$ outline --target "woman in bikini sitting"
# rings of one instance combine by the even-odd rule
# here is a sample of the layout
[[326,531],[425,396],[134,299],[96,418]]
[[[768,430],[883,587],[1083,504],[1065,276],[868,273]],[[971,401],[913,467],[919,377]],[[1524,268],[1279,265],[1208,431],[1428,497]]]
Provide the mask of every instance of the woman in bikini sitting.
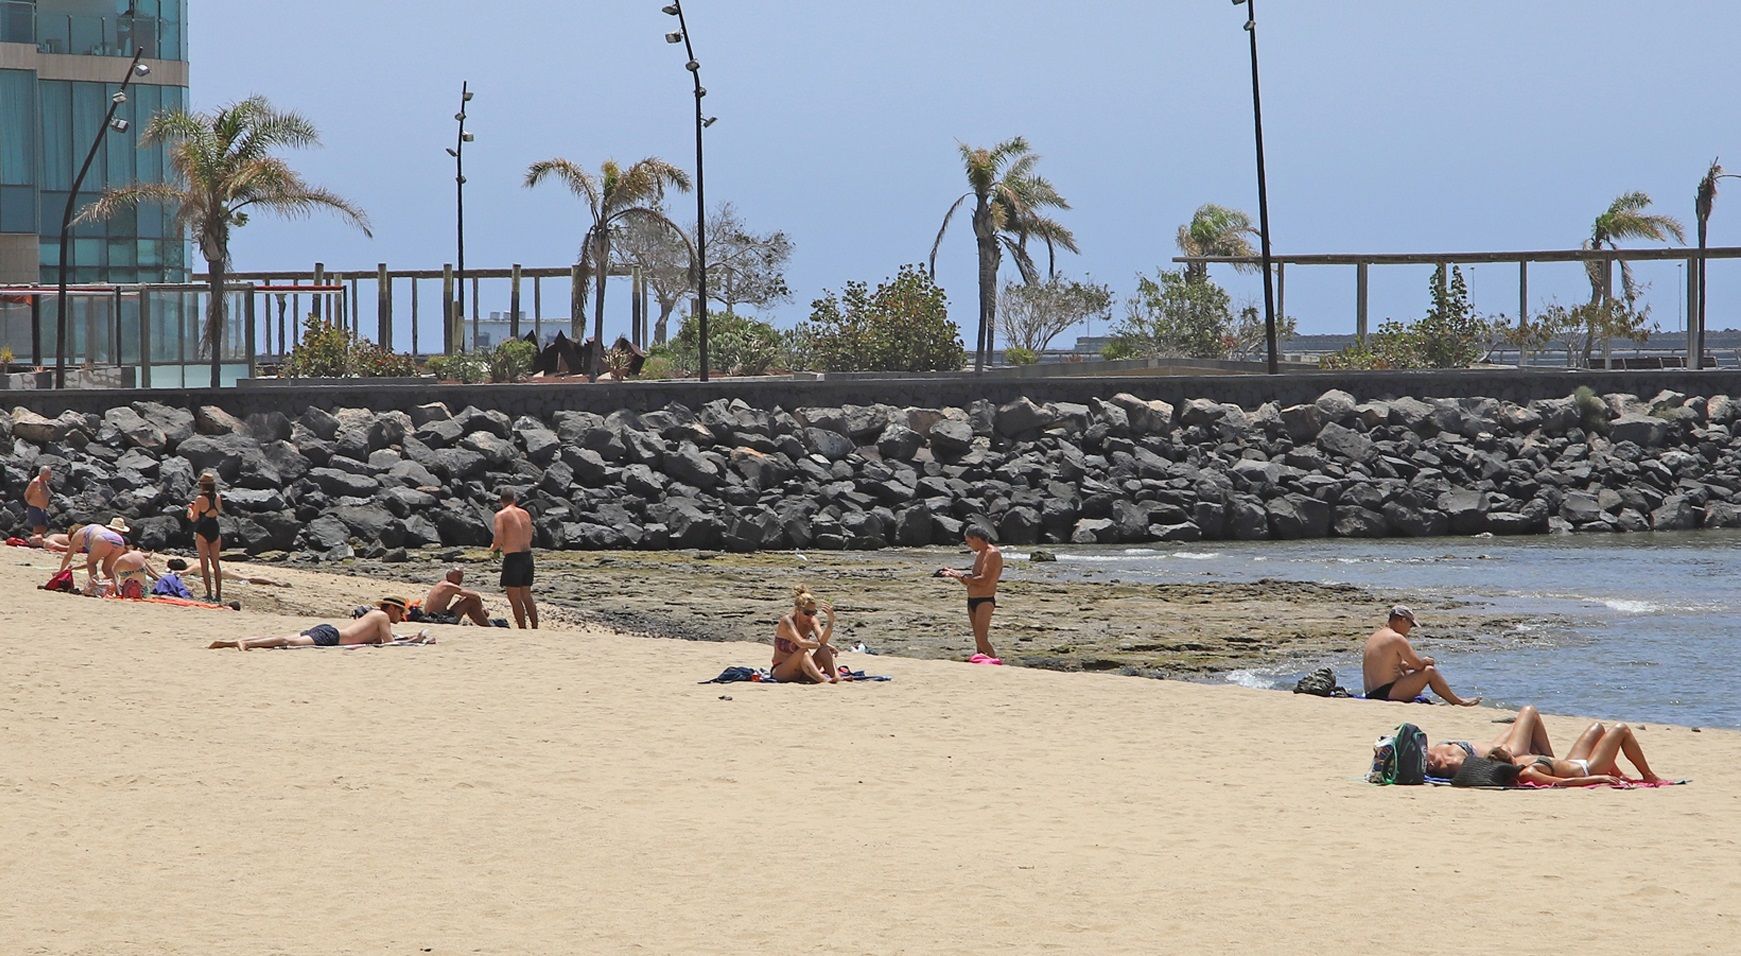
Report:
[[[835,621],[835,611],[831,604],[819,601],[807,588],[794,588],[794,610],[780,619],[775,635],[772,674],[780,682],[838,683],[834,650],[829,643]],[[819,626],[817,620],[819,608],[825,613],[825,621]]]
[[214,474],[207,472],[199,478],[199,493],[186,510],[188,519],[194,523],[194,541],[200,564],[200,573],[205,585],[205,600],[221,602],[223,578],[219,557],[221,549],[221,536],[218,518],[222,509],[222,500],[216,489],[217,480]]
[[61,570],[68,570],[75,555],[85,554],[86,591],[94,594],[99,580],[113,580],[115,562],[126,550],[124,535],[131,532],[124,519],[115,516],[107,526],[92,524],[75,527],[68,533],[68,547],[63,556]]
[[115,562],[116,597],[131,599],[143,599],[150,596],[152,584],[161,577],[151,565],[146,555],[134,543]]

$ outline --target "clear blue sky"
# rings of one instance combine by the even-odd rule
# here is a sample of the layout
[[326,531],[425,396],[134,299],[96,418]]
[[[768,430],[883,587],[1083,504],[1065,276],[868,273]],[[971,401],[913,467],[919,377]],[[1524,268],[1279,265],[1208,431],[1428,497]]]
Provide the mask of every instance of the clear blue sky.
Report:
[[[1214,201],[1256,211],[1244,13],[1224,0],[1150,2],[691,0],[688,11],[716,125],[708,132],[709,201],[733,200],[753,227],[786,229],[798,245],[789,277],[796,301],[774,311],[780,325],[802,318],[812,297],[854,278],[875,280],[925,256],[943,212],[964,187],[955,145],[1026,135],[1074,209],[1063,214],[1084,248],[1062,266],[1130,292],[1136,276],[1175,255],[1173,233],[1199,203]],[[1614,195],[1640,188],[1692,228],[1693,186],[1713,156],[1741,170],[1741,132],[1732,103],[1741,84],[1741,4],[1720,0],[1643,4],[1633,0],[1490,0],[1435,4],[1347,0],[1267,0],[1259,7],[1273,228],[1277,252],[1573,248]],[[306,0],[298,3],[192,2],[193,103],[201,109],[259,92],[318,121],[326,147],[294,158],[307,175],[362,204],[376,223],[373,241],[332,223],[255,220],[235,240],[239,268],[434,266],[453,259],[452,117],[462,79],[478,91],[470,113],[479,140],[468,150],[468,264],[565,265],[586,229],[579,205],[554,186],[530,193],[519,184],[528,163],[559,154],[589,166],[652,155],[692,168],[691,88],[659,1]],[[1354,277],[1350,268],[1290,271],[1287,304],[1305,331],[1352,331]],[[972,333],[975,277],[971,231],[960,222],[939,263],[954,318]],[[1424,308],[1426,270],[1379,269],[1373,274],[1373,318],[1415,316]],[[1712,268],[1712,327],[1740,326],[1741,261]],[[1470,276],[1478,308],[1515,312],[1515,268],[1487,266]],[[1680,322],[1679,272],[1670,264],[1645,269],[1660,326]],[[1532,272],[1534,299],[1574,300],[1586,286],[1576,265]],[[1730,181],[1713,220],[1712,243],[1741,245],[1741,181]],[[1237,301],[1260,296],[1257,282],[1225,275]],[[616,291],[611,324],[626,323],[627,296]]]

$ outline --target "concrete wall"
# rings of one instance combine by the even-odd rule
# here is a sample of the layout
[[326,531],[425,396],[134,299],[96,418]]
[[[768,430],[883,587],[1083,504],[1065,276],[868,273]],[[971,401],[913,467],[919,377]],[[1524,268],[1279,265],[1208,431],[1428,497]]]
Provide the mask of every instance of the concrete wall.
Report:
[[1359,373],[1329,372],[1259,375],[1102,377],[1058,378],[1025,381],[963,376],[947,380],[761,381],[683,382],[468,386],[435,384],[331,386],[307,385],[240,389],[146,390],[0,391],[0,407],[22,406],[51,416],[67,409],[94,413],[142,398],[190,408],[214,403],[239,416],[272,409],[295,413],[303,407],[365,407],[383,410],[440,401],[456,411],[468,405],[542,417],[559,410],[587,410],[603,414],[620,409],[653,410],[674,401],[694,408],[716,398],[739,399],[758,407],[831,406],[880,403],[927,407],[964,406],[981,397],[1000,403],[1024,396],[1036,401],[1081,401],[1123,392],[1176,403],[1190,398],[1208,398],[1252,408],[1272,399],[1285,405],[1311,401],[1327,389],[1342,388],[1360,399],[1391,397],[1488,397],[1519,402],[1567,396],[1581,384],[1602,392],[1629,392],[1648,398],[1665,388],[1698,395],[1741,394],[1741,370],[1585,371],[1498,370]]

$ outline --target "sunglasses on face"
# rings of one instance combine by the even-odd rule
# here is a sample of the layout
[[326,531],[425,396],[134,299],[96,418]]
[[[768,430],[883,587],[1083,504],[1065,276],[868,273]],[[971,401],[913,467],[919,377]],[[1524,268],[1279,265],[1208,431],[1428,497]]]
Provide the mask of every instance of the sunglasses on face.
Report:
[[815,616],[818,611],[814,608],[803,608],[799,609],[799,613],[805,616]]

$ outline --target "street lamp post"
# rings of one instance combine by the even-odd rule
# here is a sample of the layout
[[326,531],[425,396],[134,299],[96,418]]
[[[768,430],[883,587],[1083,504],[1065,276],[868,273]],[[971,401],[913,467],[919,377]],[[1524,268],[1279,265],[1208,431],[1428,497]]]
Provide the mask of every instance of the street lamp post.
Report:
[[1250,52],[1259,203],[1261,254],[1264,289],[1267,350],[1267,372],[1272,375],[1278,373],[1278,345],[1267,194],[1267,181],[1265,165],[1255,6],[1255,0],[1231,0],[1237,6],[1244,5],[1247,9],[1247,20],[1244,27],[1250,38]]
[[683,43],[687,57],[686,68],[691,74],[694,82],[695,112],[697,225],[695,240],[698,292],[699,380],[706,383],[709,378],[709,352],[705,201],[704,155],[704,129],[714,123],[716,118],[704,116],[703,100],[707,92],[699,77],[700,65],[694,53],[681,1],[675,0],[661,8],[664,13],[678,18],[679,31],[666,34],[667,43]]
[[58,390],[65,387],[68,281],[70,233],[80,190],[110,128],[123,134],[130,126],[127,120],[115,117],[119,107],[127,101],[126,91],[134,78],[149,75],[150,67],[142,62],[146,51],[142,47],[135,54],[124,77],[119,91],[111,97],[111,104],[86,157],[74,181],[66,203],[60,230],[57,309],[57,344],[55,386]]
[[[463,171],[463,151],[465,144],[475,140],[475,135],[466,130],[467,106],[474,96],[469,89],[469,81],[463,81],[462,86],[461,108],[454,117],[458,127],[456,145],[445,150],[456,162],[456,190],[457,298],[453,308],[457,328],[463,330],[465,292],[464,187],[467,181]],[[475,327],[472,346],[476,346]],[[474,328],[477,319],[474,314]]]

